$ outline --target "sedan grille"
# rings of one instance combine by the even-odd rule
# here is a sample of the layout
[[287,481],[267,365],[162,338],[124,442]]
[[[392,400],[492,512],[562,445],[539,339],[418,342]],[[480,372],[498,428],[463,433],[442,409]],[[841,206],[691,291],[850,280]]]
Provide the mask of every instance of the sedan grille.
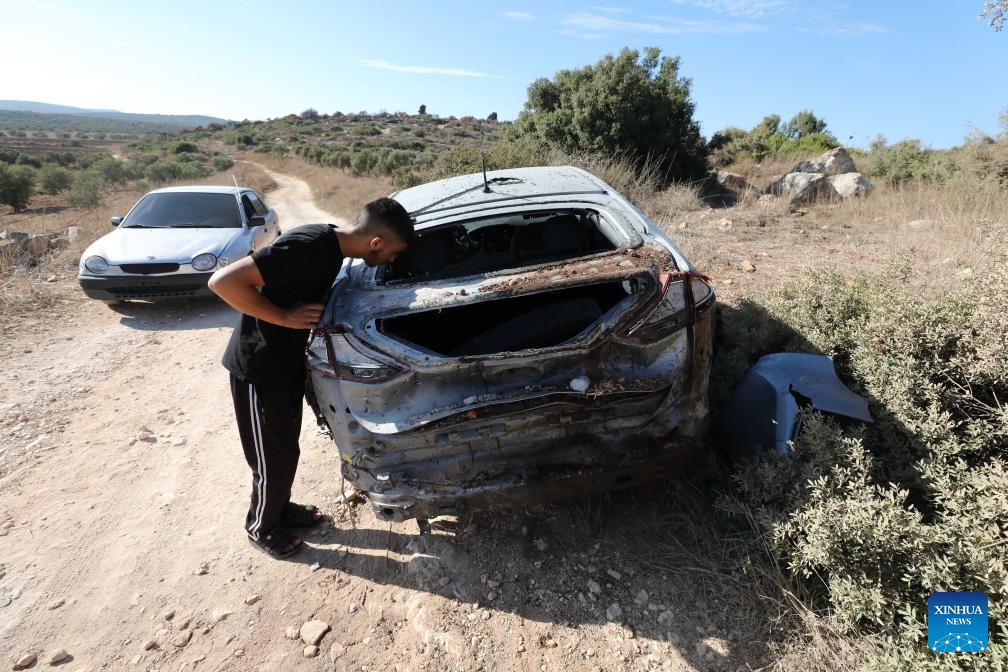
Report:
[[137,264],[123,264],[119,266],[124,273],[133,274],[142,274],[146,275],[153,274],[169,273],[179,271],[180,265],[176,263],[141,263]]

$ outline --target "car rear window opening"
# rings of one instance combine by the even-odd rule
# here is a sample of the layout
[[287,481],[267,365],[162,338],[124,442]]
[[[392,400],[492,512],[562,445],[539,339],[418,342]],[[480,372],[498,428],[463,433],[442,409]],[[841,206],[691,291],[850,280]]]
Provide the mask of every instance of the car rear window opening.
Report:
[[378,326],[381,332],[439,355],[452,357],[471,356],[556,346],[573,339],[629,295],[623,281],[575,287],[483,302],[469,305],[422,312],[382,320]]
[[620,243],[620,235],[598,212],[591,210],[552,210],[543,212],[517,213],[456,223],[419,232],[406,251],[379,273],[378,282],[386,284],[459,277],[571,259],[616,249]]

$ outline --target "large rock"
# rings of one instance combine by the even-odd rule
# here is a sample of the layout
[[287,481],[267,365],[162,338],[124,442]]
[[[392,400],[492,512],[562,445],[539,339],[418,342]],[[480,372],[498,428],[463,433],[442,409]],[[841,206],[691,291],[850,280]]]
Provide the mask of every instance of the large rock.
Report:
[[857,172],[850,172],[842,174],[830,176],[826,178],[841,198],[859,197],[868,195],[874,188],[871,182],[861,174]]
[[30,235],[24,244],[25,250],[30,254],[34,256],[40,256],[46,253],[49,249],[50,241],[48,236],[44,235]]
[[302,625],[299,633],[302,640],[305,644],[317,646],[326,633],[330,630],[330,626],[326,623],[318,620],[311,620]]
[[726,171],[718,171],[716,178],[719,186],[729,191],[741,194],[747,191],[756,189],[741,175]]
[[767,193],[777,196],[787,197],[792,208],[803,206],[821,200],[827,200],[837,197],[837,193],[832,185],[822,173],[791,172],[785,175],[774,182],[767,189]]
[[815,160],[804,160],[797,163],[790,173],[817,173],[829,176],[853,172],[857,171],[855,164],[844,148],[838,147],[824,153]]

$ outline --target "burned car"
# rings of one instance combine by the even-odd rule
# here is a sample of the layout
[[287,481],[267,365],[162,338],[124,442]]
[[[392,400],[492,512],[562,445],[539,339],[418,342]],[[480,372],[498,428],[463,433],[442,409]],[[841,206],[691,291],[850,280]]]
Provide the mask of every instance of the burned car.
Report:
[[707,424],[714,292],[709,283],[658,228],[610,186],[585,171],[571,167],[513,169],[457,177],[410,188],[392,195],[415,217],[417,235],[407,251],[385,266],[370,268],[358,260],[344,267],[308,347],[309,397],[338,447],[344,476],[366,494],[380,519],[399,521],[545,500],[632,485],[674,471],[694,460]]

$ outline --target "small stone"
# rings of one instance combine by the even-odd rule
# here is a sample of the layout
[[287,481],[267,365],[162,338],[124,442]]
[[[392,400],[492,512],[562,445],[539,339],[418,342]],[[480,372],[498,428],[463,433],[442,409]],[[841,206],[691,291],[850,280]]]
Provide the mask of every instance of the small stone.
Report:
[[359,607],[355,604],[350,604],[348,611],[351,614],[356,613]]
[[589,579],[587,582],[587,586],[590,593],[597,594],[601,593],[601,587],[596,581]]
[[131,663],[135,666],[139,665],[143,657],[139,654],[135,656],[132,658]]
[[346,647],[342,644],[338,642],[334,642],[329,651],[329,655],[330,659],[334,662],[343,656],[346,652]]
[[487,595],[487,600],[489,601],[493,601],[497,598],[498,594],[494,591],[489,591]]
[[172,445],[177,446],[181,446],[186,445],[187,441],[186,437],[182,436],[184,437],[178,437],[173,440]]
[[312,562],[310,566],[310,571],[314,572],[320,569],[320,563],[318,562]]
[[519,653],[527,651],[525,646],[524,643],[519,643],[517,647],[517,650]]
[[229,615],[234,612],[228,610],[222,609],[214,609],[211,614],[211,622],[214,624],[218,623],[223,620]]
[[243,657],[245,653],[244,649],[239,648],[234,650],[232,654],[234,658],[239,658]]
[[607,569],[607,574],[616,580],[620,580],[621,578],[621,574],[611,569]]
[[65,604],[65,602],[63,599],[59,599],[47,605],[49,610],[54,610],[59,608]]
[[175,610],[170,610],[165,613],[163,617],[165,621],[170,621],[174,618],[175,614]]
[[199,567],[193,570],[193,574],[198,576],[200,575],[204,575],[208,574],[209,570],[209,563],[205,562],[201,563]]
[[741,262],[740,268],[745,272],[755,272],[756,267],[752,261],[748,259],[746,259]]
[[611,621],[615,621],[621,618],[623,613],[621,608],[618,603],[612,603],[606,610],[606,615],[607,619]]
[[193,634],[191,630],[186,629],[178,633],[172,640],[172,644],[178,648],[182,648],[186,646],[190,641]]
[[667,610],[659,614],[658,621],[659,625],[664,627],[668,627],[672,625],[674,621],[674,616],[671,611]]
[[61,662],[67,660],[70,656],[63,648],[57,649],[50,654],[49,659],[49,665],[57,665]]
[[649,595],[645,590],[641,590],[636,596],[635,601],[638,605],[643,605],[647,603],[649,599]]
[[137,437],[138,440],[147,442],[151,442],[155,441],[154,436],[151,432],[147,431],[140,431]]
[[285,631],[285,635],[288,639],[295,640],[300,638],[299,630],[296,626],[287,626]]
[[51,275],[46,278],[46,282],[49,283],[55,283],[58,279],[56,275]]
[[143,650],[152,650],[157,647],[156,641],[152,639],[147,639],[143,644]]
[[249,595],[245,600],[245,605],[251,606],[255,604],[261,600],[261,595],[257,594]]
[[14,670],[20,670],[28,668],[36,662],[37,658],[37,654],[26,654],[15,661]]
[[635,638],[635,629],[630,625],[625,625],[623,628],[623,635],[625,639],[629,640]]
[[318,620],[311,620],[302,625],[299,632],[301,640],[305,643],[311,645],[317,645],[322,639],[326,633],[330,630],[330,626],[326,623]]
[[695,646],[696,655],[701,658],[705,656],[708,652],[708,646],[702,641],[698,641]]
[[319,651],[319,647],[314,645],[307,645],[303,650],[303,656],[306,658],[313,658],[317,656]]
[[583,393],[590,387],[590,380],[584,376],[580,376],[571,380],[569,385],[572,390]]
[[486,582],[487,587],[491,589],[495,589],[499,587],[501,582],[496,580],[491,579]]

